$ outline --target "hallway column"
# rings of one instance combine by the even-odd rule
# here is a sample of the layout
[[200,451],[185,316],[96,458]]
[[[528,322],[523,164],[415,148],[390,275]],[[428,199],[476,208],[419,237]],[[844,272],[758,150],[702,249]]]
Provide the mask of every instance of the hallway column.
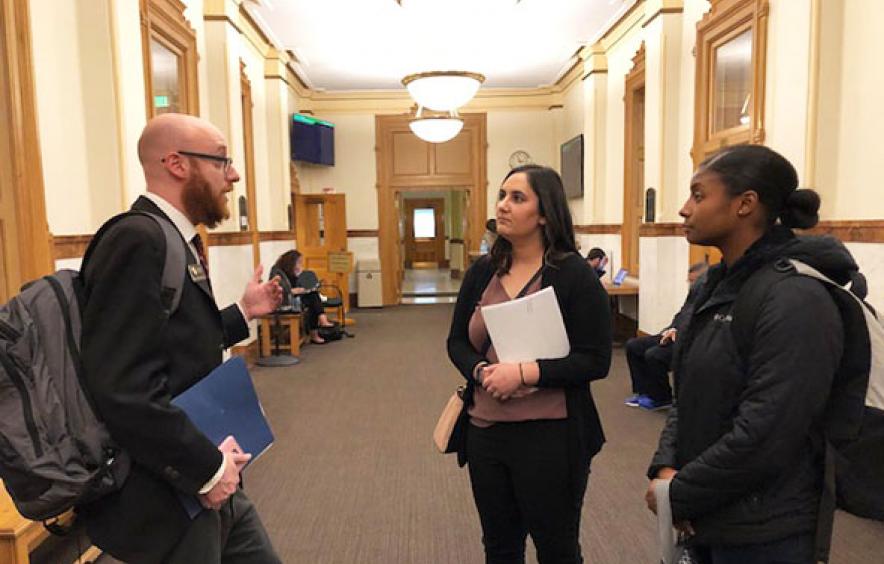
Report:
[[645,190],[652,186],[657,192],[657,222],[679,222],[678,211],[688,187],[679,184],[678,163],[684,160],[690,145],[681,144],[679,127],[681,112],[691,110],[680,105],[681,95],[687,77],[682,77],[681,59],[682,27],[682,2],[658,0],[649,3],[647,20],[643,23],[646,53],[645,102]]
[[258,202],[258,224],[263,229],[288,230],[287,209],[291,203],[289,137],[290,119],[288,105],[288,85],[286,81],[286,70],[287,58],[286,54],[275,49],[270,49],[265,57],[265,66],[264,70],[266,101],[268,182],[269,196]]
[[601,219],[605,195],[605,168],[607,81],[607,59],[601,45],[597,44],[581,51],[580,56],[583,61],[582,87],[583,91],[584,115],[583,131],[585,132],[584,145],[584,194],[583,217],[574,219],[577,224],[590,224]]
[[[645,111],[644,182],[642,197],[643,202],[647,189],[653,187],[656,191],[656,223],[681,223],[678,212],[688,192],[687,179],[683,178],[682,163],[688,161],[693,130],[682,122],[691,121],[694,107],[683,104],[684,95],[693,85],[692,62],[685,67],[682,62],[682,42],[690,40],[683,28],[683,1],[654,0],[648,2],[646,17],[642,25],[645,45]],[[654,281],[643,285],[639,298],[639,329],[651,333],[663,327],[682,304],[689,258],[688,247],[681,233],[674,232],[670,235],[640,237],[639,248],[642,280]]]

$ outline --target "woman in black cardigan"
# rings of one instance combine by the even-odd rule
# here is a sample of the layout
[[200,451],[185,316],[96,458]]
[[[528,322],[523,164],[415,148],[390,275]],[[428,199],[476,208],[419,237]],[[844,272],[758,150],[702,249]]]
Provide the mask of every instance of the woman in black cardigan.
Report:
[[[599,451],[605,439],[588,384],[607,375],[611,356],[611,330],[609,301],[596,275],[576,251],[572,222],[559,175],[551,168],[529,165],[512,169],[500,188],[496,210],[498,237],[489,255],[480,258],[466,273],[458,298],[447,343],[449,355],[468,383],[465,397],[471,422],[458,454],[460,464],[468,462],[472,487],[483,530],[483,540],[487,563],[524,562],[526,536],[530,532],[541,564],[583,562],[579,542],[580,514],[592,456]],[[570,353],[563,358],[499,364],[481,317],[480,306],[510,300],[510,296],[523,295],[550,286],[554,289],[570,343]]]

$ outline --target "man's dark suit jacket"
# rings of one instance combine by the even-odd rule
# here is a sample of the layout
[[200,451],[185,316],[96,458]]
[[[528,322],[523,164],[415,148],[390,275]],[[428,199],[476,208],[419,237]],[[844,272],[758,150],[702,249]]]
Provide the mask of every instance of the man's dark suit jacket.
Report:
[[[179,541],[190,522],[176,493],[195,494],[215,474],[222,461],[222,454],[190,421],[182,411],[170,405],[170,399],[194,384],[222,362],[222,350],[247,337],[249,328],[235,304],[219,312],[207,282],[195,283],[186,272],[180,306],[169,319],[164,314],[161,295],[161,278],[165,256],[165,239],[160,229],[151,218],[135,216],[117,223],[87,252],[82,269],[85,282],[82,340],[82,360],[87,383],[98,411],[115,441],[133,457],[132,470],[120,491],[79,509],[93,542],[112,555],[128,562],[158,562]],[[166,217],[154,203],[142,196],[132,207]],[[189,264],[199,263],[190,252],[185,253]]]

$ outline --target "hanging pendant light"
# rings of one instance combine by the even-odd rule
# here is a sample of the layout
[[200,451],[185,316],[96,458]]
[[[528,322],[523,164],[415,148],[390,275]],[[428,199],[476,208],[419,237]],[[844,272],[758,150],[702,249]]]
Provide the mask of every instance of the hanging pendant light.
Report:
[[423,109],[419,107],[414,119],[409,122],[409,127],[416,136],[425,141],[433,143],[443,143],[452,139],[457,136],[463,127],[463,121],[454,111],[441,115],[432,115],[422,116]]
[[485,79],[484,75],[463,71],[434,71],[409,75],[402,79],[402,83],[408,90],[411,96],[419,106],[438,111],[452,111],[464,105],[472,99]]

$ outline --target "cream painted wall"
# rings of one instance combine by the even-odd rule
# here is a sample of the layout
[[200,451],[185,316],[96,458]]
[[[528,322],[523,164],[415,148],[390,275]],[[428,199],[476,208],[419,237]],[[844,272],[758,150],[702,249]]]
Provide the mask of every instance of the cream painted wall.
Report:
[[688,244],[683,237],[645,237],[640,239],[640,257],[641,271],[639,317],[638,329],[652,335],[667,327],[673,316],[681,307],[688,292],[687,273],[689,267]]
[[117,135],[116,94],[114,86],[111,14],[105,2],[60,3],[48,0],[32,0],[30,8],[35,90],[48,222],[53,235],[76,234],[93,231],[106,219],[122,209],[120,155],[119,139]]
[[[140,11],[137,2],[110,2],[112,17],[115,53],[114,62],[114,70],[116,81],[118,124],[120,144],[120,164],[122,171],[122,200],[124,208],[128,208],[137,197],[145,191],[145,181],[142,169],[137,156],[137,142],[146,123],[145,90],[143,57],[141,40]],[[130,38],[138,38],[135,42]]]
[[263,230],[288,230],[288,206],[291,202],[289,127],[289,116],[287,92],[288,88],[283,80],[276,78],[267,78],[265,82],[266,108],[266,128],[267,140],[266,145],[267,187],[266,191],[259,192],[258,207],[258,225]]
[[642,200],[647,189],[651,187],[656,188],[656,222],[678,221],[677,212],[681,204],[679,195],[685,189],[680,183],[678,161],[689,160],[689,151],[682,150],[686,143],[689,148],[692,136],[684,140],[680,125],[684,120],[682,115],[687,114],[692,122],[693,106],[681,106],[681,91],[692,86],[691,82],[685,83],[682,77],[686,74],[691,75],[692,67],[683,68],[681,63],[682,27],[682,16],[678,14],[661,14],[644,29],[646,52],[645,93],[645,166]]
[[497,193],[497,189],[510,169],[508,162],[511,154],[517,150],[527,151],[534,163],[558,168],[558,151],[554,135],[554,123],[549,110],[541,109],[530,110],[492,110],[487,112],[487,133],[488,147],[487,160],[488,180],[489,184],[487,206],[487,217],[495,217],[494,209]]
[[[682,18],[682,39],[680,49],[680,61],[682,86],[678,94],[679,118],[677,126],[678,134],[676,161],[672,164],[677,170],[674,183],[663,197],[664,203],[662,207],[666,210],[668,221],[680,222],[681,218],[677,214],[689,194],[690,181],[694,169],[691,154],[694,132],[694,110],[696,63],[694,51],[696,46],[696,26],[710,7],[708,0],[690,0],[685,3]],[[662,217],[657,221],[663,221]]]
[[[249,42],[240,37],[240,56],[245,65],[244,71],[250,83],[252,102],[253,155],[255,172],[254,182],[257,206],[257,226],[259,230],[271,230],[271,198],[270,171],[272,164],[269,159],[268,142],[268,100],[267,89],[268,83],[264,78],[265,64],[263,55]],[[245,189],[245,178],[240,182]],[[285,116],[277,115],[278,119],[283,120]]]
[[607,131],[607,73],[593,73],[582,81],[584,112],[584,194],[582,208],[582,217],[575,214],[574,221],[578,224],[602,223],[603,212],[608,194],[606,183],[606,173],[608,164],[606,139]]
[[315,116],[318,118],[335,124],[335,166],[330,167],[297,162],[302,193],[320,193],[323,187],[333,187],[337,193],[346,195],[347,229],[378,229],[378,210],[376,185],[377,181],[375,147],[375,119],[373,114],[330,113]]
[[884,3],[877,0],[852,0],[848,2],[822,2],[820,53],[821,57],[816,187],[823,197],[822,218],[827,219],[884,219],[884,194],[879,167],[884,160],[884,144],[881,140],[881,133],[884,129],[884,110],[881,93],[884,89],[884,67],[875,53],[879,51],[881,33],[880,22],[884,21]]
[[[595,221],[599,223],[622,223],[623,218],[624,152],[624,130],[625,120],[624,107],[625,77],[633,66],[632,60],[640,48],[643,38],[641,25],[636,25],[626,33],[618,43],[612,46],[607,53],[608,71],[607,77],[606,112],[605,158],[608,164],[605,170],[605,197]],[[645,131],[646,138],[652,132]],[[654,72],[651,68],[645,72]]]
[[770,3],[770,13],[768,29],[767,70],[765,80],[765,144],[784,155],[795,167],[799,175],[800,182],[804,181],[806,166],[805,152],[809,79],[810,13],[811,0],[790,0]]

